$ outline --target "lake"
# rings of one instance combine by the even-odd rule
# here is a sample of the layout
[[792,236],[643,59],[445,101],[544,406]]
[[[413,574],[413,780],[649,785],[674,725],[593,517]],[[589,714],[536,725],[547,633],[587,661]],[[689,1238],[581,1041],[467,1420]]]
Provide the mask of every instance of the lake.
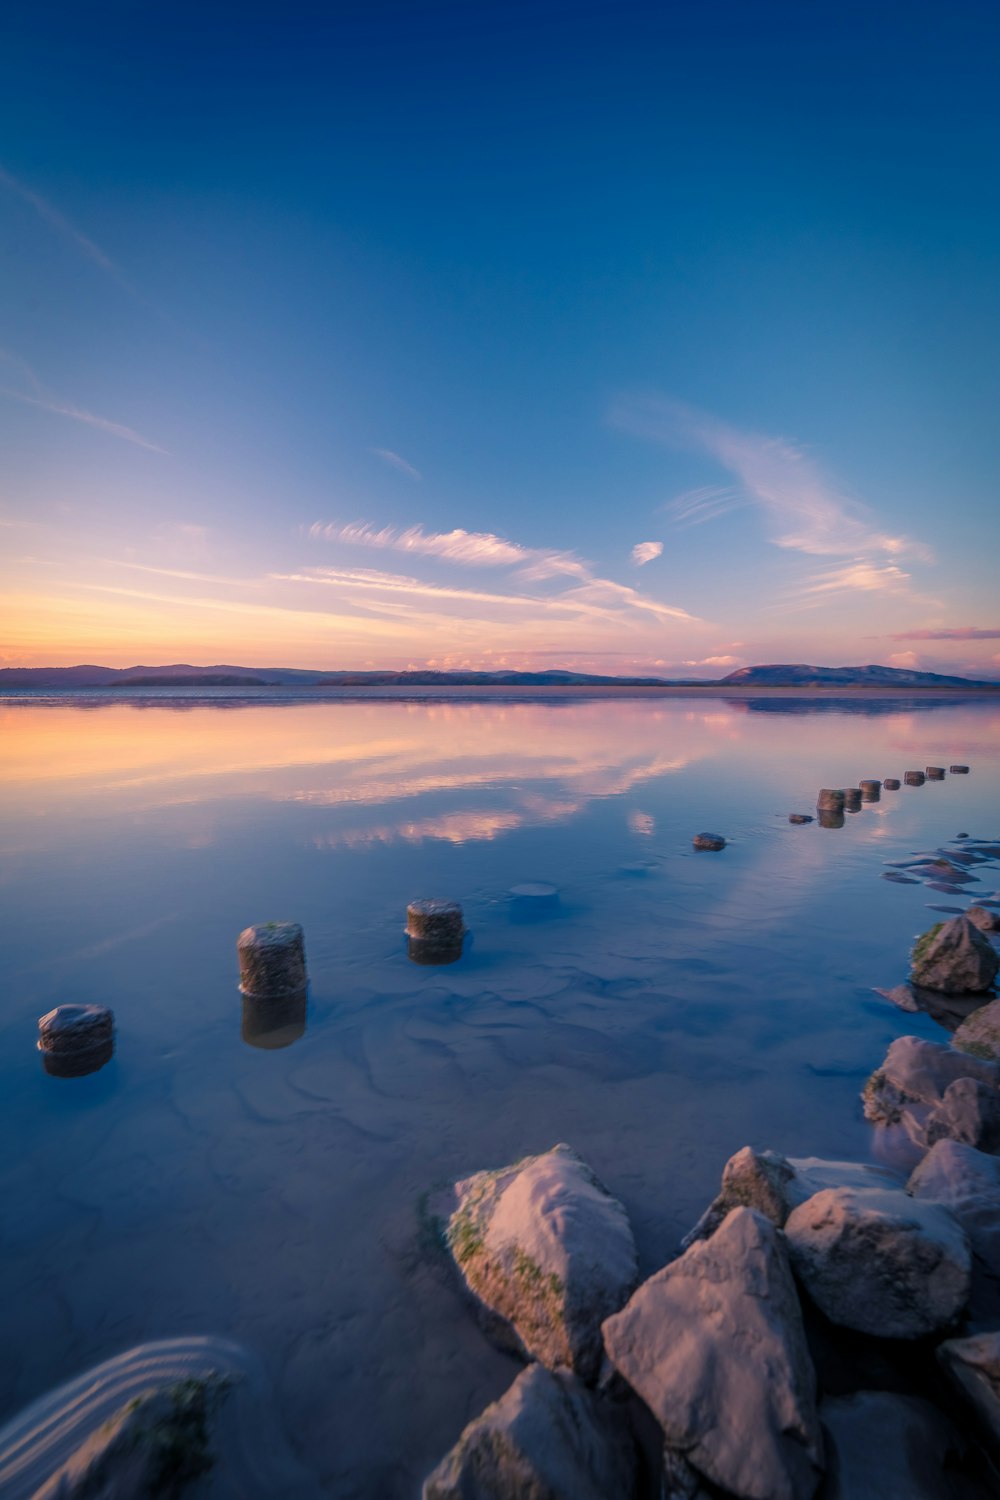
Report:
[[[644,1275],[663,1264],[716,1190],[723,1161],[745,1143],[798,1155],[868,1158],[873,1147],[858,1091],[896,1035],[944,1036],[928,1016],[903,1014],[874,991],[904,980],[912,938],[949,910],[996,892],[1000,870],[985,863],[959,895],[881,879],[888,866],[957,838],[1000,835],[1000,707],[991,701],[680,697],[531,699],[215,693],[7,694],[0,702],[0,1065],[4,1286],[0,1331],[0,1421],[52,1386],[135,1342],[183,1334],[222,1333],[256,1350],[268,1368],[285,1430],[337,1497],[410,1497],[468,1420],[505,1389],[519,1366],[486,1342],[435,1247],[424,1204],[436,1185],[569,1141],[629,1209]],[[268,1037],[240,1002],[235,945],[242,927],[273,919],[302,922],[312,983],[305,1026]],[[37,1016],[68,1000],[110,1004],[118,1026],[115,1060],[86,1079],[48,1078],[35,1051]],[[817,789],[965,761],[972,774],[888,793],[837,828],[789,825],[789,812],[814,813]],[[427,968],[409,962],[403,931],[407,901],[423,895],[461,900],[470,932],[459,963]],[[512,887],[540,881],[558,887],[554,903],[510,896]],[[691,836],[706,829],[727,837],[722,853],[695,853]]]

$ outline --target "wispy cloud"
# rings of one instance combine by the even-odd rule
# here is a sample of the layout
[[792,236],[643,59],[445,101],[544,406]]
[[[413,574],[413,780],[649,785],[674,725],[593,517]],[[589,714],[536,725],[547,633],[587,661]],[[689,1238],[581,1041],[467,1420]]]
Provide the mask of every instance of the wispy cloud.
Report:
[[509,542],[491,533],[479,533],[456,529],[446,533],[427,533],[419,524],[404,530],[392,527],[377,528],[366,522],[352,523],[314,523],[308,530],[312,538],[404,553],[441,557],[467,566],[507,566],[528,562],[535,554],[530,550]]
[[704,524],[749,503],[734,489],[729,487],[709,486],[700,486],[682,493],[664,507],[675,524],[682,528]]
[[166,456],[168,451],[128,426],[110,420],[68,403],[45,397],[29,395],[8,387],[0,387],[0,394],[28,405],[59,415],[67,417],[124,440],[149,451]]
[[847,564],[836,564],[813,573],[786,597],[800,603],[817,605],[839,596],[856,592],[903,593],[911,576],[893,563],[878,563],[858,557]]
[[635,545],[632,549],[631,554],[633,562],[639,566],[645,565],[659,557],[663,551],[663,543],[658,541],[647,541]]
[[896,640],[983,640],[1000,639],[1000,627],[989,628],[969,627],[954,627],[956,628],[918,629],[891,634],[889,639]]
[[[545,608],[569,608],[578,612],[621,617],[623,611],[633,611],[662,619],[702,623],[683,608],[651,599],[633,588],[596,575],[589,563],[567,550],[526,547],[493,534],[456,529],[449,532],[427,532],[419,524],[404,530],[392,527],[378,528],[361,521],[348,524],[314,522],[308,534],[316,539],[439,558],[465,566],[515,569],[517,579],[522,583],[538,583],[561,578],[572,584],[556,595],[534,596],[511,594],[490,596],[469,591],[450,590],[451,597],[475,597],[496,602],[507,598]],[[449,592],[442,586],[411,580],[405,580],[409,590],[426,589],[429,595],[445,598]],[[322,572],[333,577],[333,570],[308,570],[301,578],[316,577]],[[354,571],[353,578],[360,578],[366,570]],[[347,575],[342,569],[336,576],[342,581]],[[369,573],[368,578],[393,576]]]
[[372,455],[377,457],[386,464],[411,478],[418,481],[422,479],[422,475],[417,469],[398,454],[392,450],[374,447],[368,450]]
[[918,540],[882,531],[866,507],[842,491],[802,447],[780,437],[740,430],[707,413],[666,397],[622,399],[611,415],[616,425],[637,435],[674,446],[700,449],[729,471],[738,482],[738,490],[706,487],[688,492],[667,508],[679,523],[695,524],[715,518],[740,503],[753,502],[764,514],[775,545],[813,555],[876,558],[910,557],[927,562],[934,560],[930,549]]
[[43,221],[65,238],[72,242],[89,259],[120,281],[125,282],[122,274],[114,262],[94,241],[84,234],[49,201],[29,187],[0,165],[0,185],[31,206]]

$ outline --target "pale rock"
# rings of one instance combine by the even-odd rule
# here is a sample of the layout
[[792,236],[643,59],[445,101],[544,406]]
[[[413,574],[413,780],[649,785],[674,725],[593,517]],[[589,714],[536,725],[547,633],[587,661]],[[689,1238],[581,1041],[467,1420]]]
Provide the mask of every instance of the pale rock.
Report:
[[1000,1152],[1000,1091],[972,1078],[959,1078],[950,1084],[944,1092],[941,1102],[928,1114],[924,1131],[925,1144],[932,1146],[939,1140],[950,1139],[990,1153]]
[[947,992],[979,992],[988,990],[1000,968],[1000,957],[976,926],[964,916],[956,916],[948,921],[935,925],[919,938],[911,954],[911,978],[915,984]]
[[770,1150],[759,1152],[745,1146],[728,1160],[723,1170],[720,1193],[681,1243],[682,1250],[714,1233],[732,1209],[740,1206],[752,1208],[781,1228],[793,1208],[824,1188],[843,1186],[876,1186],[903,1187],[899,1174],[884,1166],[825,1160],[818,1158],[788,1158]]
[[952,1039],[954,1047],[974,1057],[995,1062],[1000,1061],[1000,1000],[994,1000],[975,1011],[962,1022]]
[[911,1139],[921,1146],[926,1144],[925,1134],[928,1118],[941,1103],[950,1084],[961,1078],[972,1078],[993,1091],[1000,1089],[1000,1064],[978,1059],[950,1047],[911,1036],[903,1036],[892,1043],[881,1066],[870,1076],[862,1094],[865,1117],[871,1122],[884,1125],[901,1124]]
[[976,1413],[996,1447],[1000,1449],[1000,1332],[993,1331],[944,1342],[936,1352],[941,1365]]
[[1000,932],[1000,912],[978,905],[972,905],[965,914],[968,920],[972,922],[981,932]]
[[512,1330],[522,1351],[550,1368],[569,1366],[586,1381],[595,1379],[603,1356],[600,1329],[603,1319],[623,1305],[637,1281],[635,1245],[625,1210],[570,1147],[559,1144],[545,1154],[527,1158],[500,1171],[479,1173],[456,1184],[456,1206],[448,1222],[447,1239],[453,1256],[471,1292]]
[[953,1140],[943,1139],[937,1142],[912,1173],[906,1191],[915,1198],[945,1205],[963,1227],[974,1251],[994,1275],[1000,1276],[1000,1158]]
[[924,1399],[881,1391],[861,1391],[849,1396],[824,1399],[819,1412],[826,1433],[827,1475],[821,1500],[940,1500],[951,1493],[946,1465],[953,1455],[960,1455],[965,1445],[949,1419]]
[[794,1210],[786,1222],[785,1233],[794,1270],[814,1302],[832,1323],[883,1338],[916,1338],[948,1328],[960,1314],[969,1295],[972,1257],[964,1231],[946,1207],[914,1200],[898,1189],[841,1187],[821,1191]]
[[452,1450],[424,1482],[422,1500],[613,1500],[628,1500],[637,1492],[637,1453],[623,1420],[610,1403],[589,1391],[566,1370],[551,1372],[536,1363],[521,1373],[507,1392],[467,1426]]
[[815,1375],[806,1345],[800,1309],[781,1234],[769,1220],[748,1208],[735,1208],[711,1237],[698,1243],[642,1285],[623,1310],[604,1323],[604,1337],[611,1364],[648,1405],[663,1430],[666,1447],[680,1454],[704,1478],[742,1500],[809,1500],[816,1488],[822,1464],[822,1443],[815,1403]]

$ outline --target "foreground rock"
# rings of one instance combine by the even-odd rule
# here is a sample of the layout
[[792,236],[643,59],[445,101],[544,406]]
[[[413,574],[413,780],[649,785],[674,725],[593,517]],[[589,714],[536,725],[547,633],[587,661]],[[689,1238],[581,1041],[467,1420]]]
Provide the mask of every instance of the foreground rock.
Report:
[[926,1400],[883,1391],[863,1391],[846,1397],[828,1398],[821,1403],[820,1414],[826,1436],[827,1477],[821,1500],[939,1500],[952,1493],[946,1467],[950,1459],[962,1453],[964,1445],[953,1424]]
[[747,1208],[736,1208],[710,1239],[698,1243],[640,1287],[623,1311],[605,1321],[603,1334],[611,1363],[649,1407],[660,1424],[667,1448],[680,1453],[696,1472],[741,1500],[809,1500],[817,1486],[822,1462],[822,1443],[815,1405],[815,1375],[806,1347],[799,1305],[781,1237],[769,1220]]
[[720,1193],[681,1243],[682,1249],[713,1234],[733,1208],[742,1206],[754,1209],[781,1229],[792,1209],[823,1189],[842,1186],[902,1188],[904,1182],[897,1174],[882,1166],[825,1160],[817,1158],[787,1158],[773,1151],[758,1152],[746,1146],[729,1159],[723,1170]]
[[937,1351],[938,1358],[948,1375],[977,1414],[983,1427],[995,1446],[1000,1450],[1000,1332],[988,1332],[971,1337],[946,1341]]
[[447,1238],[451,1252],[471,1292],[515,1333],[515,1345],[550,1368],[568,1366],[587,1381],[596,1378],[602,1356],[600,1327],[603,1319],[623,1306],[638,1278],[634,1243],[626,1212],[568,1145],[558,1145],[550,1151],[495,1172],[480,1173],[456,1184],[457,1205],[448,1223]]
[[215,1500],[320,1500],[323,1490],[293,1456],[273,1414],[273,1399],[258,1362],[241,1347],[219,1339],[191,1337],[141,1345],[93,1369],[32,1404],[0,1431],[0,1492],[6,1500],[141,1500],[148,1496],[174,1497],[189,1493],[210,1494]]
[[1000,999],[981,1007],[965,1019],[954,1035],[953,1044],[956,1048],[974,1057],[990,1061],[1000,1062]]
[[1000,1277],[1000,1158],[952,1140],[940,1140],[911,1174],[906,1191],[915,1198],[945,1205],[958,1221],[966,1233],[973,1249],[994,1275]]
[[424,1482],[422,1500],[515,1500],[521,1496],[541,1500],[628,1500],[636,1493],[638,1457],[624,1421],[609,1403],[591,1393],[567,1371],[550,1372],[536,1363],[521,1373],[507,1392],[466,1427],[455,1447]]
[[785,1224],[785,1234],[794,1271],[818,1307],[832,1323],[866,1334],[888,1338],[918,1338],[950,1327],[964,1308],[970,1290],[971,1256],[966,1234],[951,1213],[940,1205],[914,1200],[897,1189],[840,1187],[819,1192],[793,1211]]
[[972,922],[981,932],[1000,932],[1000,912],[978,905],[972,905],[965,914],[968,920]]
[[865,1116],[871,1122],[886,1125],[902,1125],[910,1138],[918,1145],[927,1145],[926,1132],[930,1115],[941,1105],[947,1088],[958,1079],[971,1078],[995,1093],[1000,1087],[1000,1064],[976,1058],[950,1047],[908,1036],[899,1038],[892,1043],[881,1066],[869,1078],[862,1095]]
[[947,992],[983,992],[990,987],[1000,967],[1000,957],[975,925],[963,915],[935,925],[919,938],[911,954],[911,977],[914,984]]

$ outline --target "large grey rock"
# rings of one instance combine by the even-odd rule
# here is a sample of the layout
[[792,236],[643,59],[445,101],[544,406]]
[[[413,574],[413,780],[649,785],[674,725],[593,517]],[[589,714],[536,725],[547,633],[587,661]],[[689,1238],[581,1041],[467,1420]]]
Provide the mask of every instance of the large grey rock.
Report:
[[781,1228],[793,1208],[824,1188],[843,1186],[869,1187],[874,1186],[903,1187],[903,1180],[889,1168],[873,1164],[824,1160],[819,1158],[788,1158],[769,1150],[759,1152],[745,1146],[730,1158],[723,1170],[720,1193],[681,1243],[682,1250],[714,1233],[733,1208],[742,1206],[753,1209]]
[[769,1220],[747,1208],[735,1208],[711,1237],[698,1243],[639,1287],[624,1310],[604,1322],[605,1344],[613,1366],[646,1403],[662,1427],[667,1447],[681,1454],[700,1475],[742,1500],[809,1500],[817,1486],[822,1462],[822,1444],[815,1404],[815,1375],[806,1346],[799,1305],[780,1233]]
[[1000,1276],[1000,1158],[955,1141],[942,1139],[938,1141],[911,1174],[906,1190],[914,1197],[945,1205],[963,1227],[975,1252],[995,1276]]
[[570,1147],[564,1144],[495,1172],[481,1172],[456,1184],[456,1204],[446,1234],[452,1254],[471,1292],[513,1331],[522,1350],[550,1368],[568,1366],[587,1381],[596,1378],[602,1356],[600,1328],[603,1319],[623,1305],[637,1281],[637,1267],[634,1242],[626,1212]]
[[971,1078],[959,1078],[947,1086],[939,1104],[932,1109],[927,1118],[924,1130],[924,1138],[928,1146],[933,1146],[938,1140],[951,1139],[989,1153],[1000,1152],[1000,1091]]
[[833,1323],[867,1334],[889,1338],[917,1338],[949,1327],[959,1315],[969,1295],[972,1257],[964,1231],[948,1210],[936,1204],[915,1201],[897,1189],[840,1187],[821,1191],[794,1210],[784,1225],[793,1268],[814,1302]]
[[861,1391],[849,1396],[824,1399],[819,1411],[826,1435],[827,1475],[821,1500],[940,1500],[952,1492],[945,1466],[953,1455],[961,1455],[964,1445],[952,1422],[926,1400],[884,1391]]
[[996,1447],[1000,1449],[1000,1332],[993,1331],[945,1342],[937,1350],[938,1359],[947,1373],[977,1414],[985,1430]]
[[423,1500],[619,1500],[630,1500],[637,1490],[637,1456],[626,1426],[610,1404],[589,1391],[567,1371],[551,1372],[536,1363],[521,1373],[506,1393],[466,1427],[454,1448],[423,1483]]
[[953,1041],[954,1047],[974,1057],[995,1062],[1000,1061],[1000,1000],[995,1000],[981,1007],[965,1019],[954,1034]]
[[941,1102],[949,1085],[959,1078],[973,1078],[992,1090],[1000,1089],[1000,1064],[976,1058],[947,1046],[907,1036],[899,1038],[890,1045],[883,1063],[870,1077],[862,1094],[865,1117],[874,1123],[889,1125],[902,1124],[910,1138],[920,1145],[926,1145],[925,1132],[929,1115]]
[[273,1398],[259,1363],[242,1348],[222,1339],[187,1337],[140,1345],[92,1369],[31,1404],[0,1430],[0,1493],[4,1500],[144,1500],[148,1496],[210,1495],[217,1500],[318,1500],[324,1490],[294,1457],[274,1416]]
[[911,978],[915,984],[948,992],[987,991],[1000,968],[1000,957],[975,925],[964,916],[956,916],[948,921],[936,924],[919,938],[911,954]]

